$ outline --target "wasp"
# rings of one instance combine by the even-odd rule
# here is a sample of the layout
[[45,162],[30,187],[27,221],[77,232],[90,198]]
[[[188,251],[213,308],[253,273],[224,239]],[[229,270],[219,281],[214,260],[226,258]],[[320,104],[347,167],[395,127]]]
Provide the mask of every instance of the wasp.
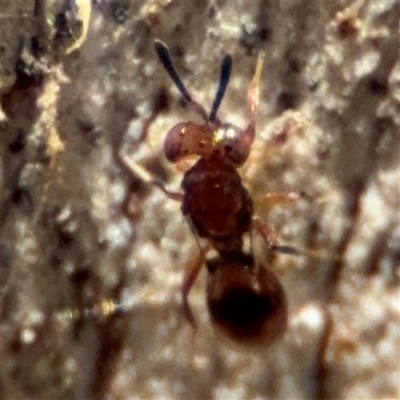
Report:
[[[259,55],[255,71],[248,90],[248,122],[244,129],[220,120],[217,115],[231,76],[232,66],[232,56],[228,54],[222,60],[218,87],[210,112],[193,99],[180,77],[173,63],[168,47],[162,41],[155,41],[155,51],[161,63],[184,99],[198,114],[203,123],[190,121],[180,122],[169,130],[164,142],[164,155],[173,164],[194,156],[198,160],[184,174],[180,192],[173,192],[141,166],[122,156],[125,163],[135,175],[145,182],[160,187],[169,198],[181,202],[181,209],[193,232],[200,249],[200,255],[187,267],[182,286],[182,299],[184,315],[195,330],[197,323],[188,300],[190,292],[203,265],[207,267],[208,275],[206,292],[207,304],[211,322],[217,331],[234,343],[250,347],[270,344],[283,335],[286,329],[288,320],[288,308],[285,292],[278,278],[268,267],[259,263],[253,253],[252,242],[253,230],[262,236],[270,250],[293,254],[297,251],[290,246],[278,246],[268,227],[255,216],[252,197],[244,185],[238,171],[248,158],[256,132],[256,116],[259,104],[259,87],[264,55]],[[277,197],[279,202],[287,197],[282,195]]]

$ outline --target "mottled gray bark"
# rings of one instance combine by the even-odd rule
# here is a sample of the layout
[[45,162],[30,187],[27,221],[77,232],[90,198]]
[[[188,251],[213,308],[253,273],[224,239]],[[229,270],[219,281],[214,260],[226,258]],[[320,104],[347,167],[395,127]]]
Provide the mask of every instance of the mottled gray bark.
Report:
[[[0,91],[1,95],[1,245],[0,397],[7,400],[32,399],[246,399],[356,399],[399,398],[399,390],[400,134],[399,3],[395,0],[345,1],[272,0],[248,1],[123,1],[69,2],[69,11],[61,1],[41,1],[35,3],[27,0],[1,3]],[[258,215],[277,233],[279,241],[314,253],[307,257],[280,255],[272,267],[285,286],[290,308],[289,332],[273,347],[254,353],[232,349],[216,336],[209,323],[204,298],[206,272],[202,274],[190,297],[200,327],[194,344],[180,308],[180,286],[187,261],[199,250],[178,204],[166,198],[163,192],[139,182],[117,157],[121,146],[139,163],[177,190],[183,175],[162,156],[163,137],[175,123],[192,118],[156,57],[152,46],[155,37],[168,43],[181,76],[197,101],[210,107],[215,93],[221,59],[226,52],[233,54],[233,77],[218,116],[239,126],[246,126],[246,93],[260,49],[265,55],[256,141],[241,174],[256,203]],[[292,191],[305,194],[296,204],[267,212],[262,194]],[[264,242],[255,236],[255,253],[263,263],[267,259]]]

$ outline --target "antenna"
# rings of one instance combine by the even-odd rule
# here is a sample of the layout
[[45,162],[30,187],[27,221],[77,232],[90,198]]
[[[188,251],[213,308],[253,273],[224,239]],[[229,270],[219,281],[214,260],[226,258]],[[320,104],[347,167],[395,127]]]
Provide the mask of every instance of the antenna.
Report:
[[207,113],[204,108],[200,104],[193,100],[190,94],[179,76],[173,63],[171,57],[168,47],[162,42],[156,39],[155,44],[155,50],[159,58],[165,69],[180,92],[185,100],[189,103],[191,103],[195,109],[203,118],[206,122],[208,119]]
[[209,121],[213,122],[217,121],[216,115],[220,106],[226,91],[230,79],[232,68],[232,58],[230,53],[223,58],[221,65],[221,69],[218,89],[213,103],[211,111],[209,115]]
[[163,42],[156,40],[155,43],[155,49],[158,56],[165,69],[186,101],[191,102],[192,100],[191,96],[180,78],[172,61],[170,53],[168,48]]

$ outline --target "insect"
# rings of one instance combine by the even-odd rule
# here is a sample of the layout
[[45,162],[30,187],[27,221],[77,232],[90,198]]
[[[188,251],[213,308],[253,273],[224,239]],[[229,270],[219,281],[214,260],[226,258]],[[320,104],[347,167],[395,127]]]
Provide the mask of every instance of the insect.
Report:
[[178,123],[168,133],[164,142],[164,154],[172,164],[196,155],[198,161],[185,173],[181,186],[183,192],[172,192],[142,167],[123,156],[124,161],[139,178],[162,189],[168,197],[181,202],[181,209],[193,232],[200,249],[200,255],[188,267],[182,284],[182,298],[184,314],[188,322],[196,329],[196,320],[189,304],[188,296],[204,263],[208,272],[206,295],[211,324],[224,336],[235,343],[246,346],[268,345],[285,333],[288,317],[286,296],[283,287],[272,271],[255,259],[252,247],[253,229],[259,232],[273,252],[297,253],[295,249],[288,246],[278,246],[266,225],[254,216],[252,199],[237,170],[247,160],[256,133],[256,117],[259,101],[259,85],[264,55],[259,56],[254,75],[248,90],[249,113],[247,127],[241,129],[220,120],[217,114],[229,82],[232,68],[232,57],[228,54],[222,60],[218,87],[210,113],[194,100],[179,76],[173,63],[167,46],[159,41],[155,41],[155,51],[164,68],[187,103],[192,106],[202,119],[202,125],[191,121]]

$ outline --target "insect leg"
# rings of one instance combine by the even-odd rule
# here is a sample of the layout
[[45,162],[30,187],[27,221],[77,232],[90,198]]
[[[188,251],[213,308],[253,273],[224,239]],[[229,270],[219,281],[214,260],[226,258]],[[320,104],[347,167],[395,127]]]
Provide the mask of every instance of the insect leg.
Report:
[[278,244],[275,232],[265,224],[259,217],[254,216],[252,222],[254,227],[259,234],[263,239],[269,248],[270,249],[284,254],[297,255],[305,255],[305,253],[295,247],[287,245],[280,245]]
[[258,56],[256,68],[251,82],[248,91],[249,116],[249,125],[255,125],[256,121],[256,116],[258,111],[259,103],[259,90],[261,75],[265,54],[261,51]]
[[251,82],[249,86],[248,92],[249,118],[248,126],[242,131],[241,136],[242,134],[241,142],[245,143],[249,148],[253,142],[255,137],[256,123],[256,118],[258,110],[259,104],[259,91],[260,81],[262,69],[264,58],[264,53],[260,52],[257,62],[256,68]]
[[254,75],[252,80],[249,86],[248,93],[248,101],[249,107],[248,124],[246,128],[239,132],[235,140],[236,151],[240,154],[240,165],[248,158],[253,141],[254,141],[256,129],[256,115],[258,110],[259,102],[259,87],[262,68],[264,56],[264,53],[259,53],[258,59]]
[[145,183],[149,185],[155,186],[161,189],[170,199],[181,202],[183,199],[183,193],[179,192],[173,191],[167,188],[164,182],[160,180],[155,177],[148,171],[143,167],[131,159],[128,155],[123,152],[120,153],[120,158],[123,163],[134,175]]
[[267,193],[266,195],[262,196],[263,203],[265,203],[269,209],[271,209],[275,206],[278,205],[285,206],[290,205],[294,203],[301,198],[301,197],[302,196],[295,192],[290,192],[286,193],[282,192],[275,192],[271,193]]
[[199,253],[196,258],[191,261],[188,266],[185,273],[182,286],[182,298],[183,312],[186,319],[195,332],[197,329],[197,324],[196,320],[189,303],[188,298],[191,290],[195,282],[203,264],[203,259]]
[[[276,237],[275,232],[264,223],[261,219],[257,217],[253,217],[253,226],[264,240],[270,249],[274,249],[285,253],[294,254],[298,254],[296,249],[290,250],[289,246],[278,246]],[[261,198],[264,204],[266,204],[268,212],[274,207],[278,205],[285,206],[292,204],[297,201],[300,197],[300,195],[294,192],[283,193],[277,192],[268,193]]]
[[270,228],[258,217],[254,216],[252,222],[253,226],[266,243],[270,250],[284,254],[298,256],[305,256],[310,257],[316,259],[325,260],[334,259],[336,258],[331,256],[325,252],[317,249],[301,249],[297,247],[289,245],[282,245],[278,243],[275,232]]

